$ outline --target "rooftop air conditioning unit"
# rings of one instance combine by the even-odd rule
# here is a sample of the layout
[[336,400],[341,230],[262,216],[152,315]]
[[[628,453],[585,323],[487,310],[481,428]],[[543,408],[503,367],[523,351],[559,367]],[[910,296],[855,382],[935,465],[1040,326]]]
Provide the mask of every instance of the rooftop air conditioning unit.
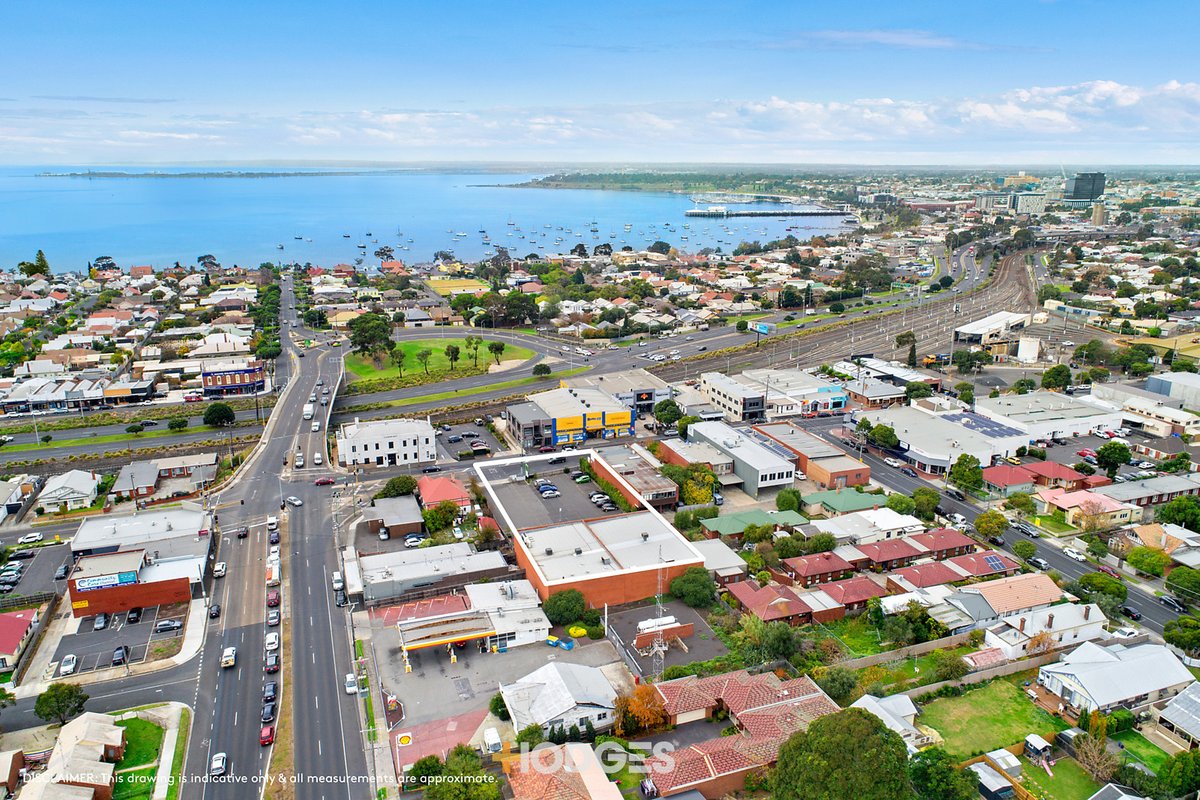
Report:
[[601,563],[604,565],[610,565],[611,563],[611,559],[607,556],[601,556]]
[[552,548],[547,547],[546,549],[545,547],[545,555],[549,556],[553,555],[553,551]]
[[649,532],[642,532],[641,536],[643,541],[648,541],[649,536]]
[[574,550],[575,555],[582,555],[582,548],[578,547],[577,546]]

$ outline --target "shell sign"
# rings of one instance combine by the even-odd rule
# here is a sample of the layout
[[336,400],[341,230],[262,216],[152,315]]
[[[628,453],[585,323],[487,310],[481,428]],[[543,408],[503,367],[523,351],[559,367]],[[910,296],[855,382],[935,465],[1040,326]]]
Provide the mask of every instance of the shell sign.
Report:
[[401,733],[397,736],[396,741],[398,746],[407,746],[412,744],[413,740],[411,733]]

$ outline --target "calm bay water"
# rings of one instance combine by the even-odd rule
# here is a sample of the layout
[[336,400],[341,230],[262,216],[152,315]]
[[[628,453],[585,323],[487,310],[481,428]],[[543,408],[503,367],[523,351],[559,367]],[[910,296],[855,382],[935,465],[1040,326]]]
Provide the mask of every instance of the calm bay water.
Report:
[[[690,253],[709,246],[731,251],[740,241],[777,239],[791,232],[801,238],[841,230],[839,222],[825,218],[686,219],[683,211],[696,206],[687,196],[635,192],[504,188],[535,176],[504,173],[428,172],[241,178],[102,178],[38,177],[39,172],[77,172],[81,167],[0,168],[0,264],[7,268],[43,249],[55,271],[81,270],[96,256],[111,255],[120,265],[149,264],[162,268],[176,262],[193,265],[200,254],[213,253],[224,264],[255,265],[266,260],[333,265],[363,257],[366,265],[374,262],[374,249],[387,244],[406,262],[429,261],[436,250],[447,249],[467,260],[494,254],[494,245],[506,247],[513,256],[566,252],[580,241],[590,249],[603,242],[640,249],[659,239]],[[104,171],[145,172],[145,168],[113,168]]]

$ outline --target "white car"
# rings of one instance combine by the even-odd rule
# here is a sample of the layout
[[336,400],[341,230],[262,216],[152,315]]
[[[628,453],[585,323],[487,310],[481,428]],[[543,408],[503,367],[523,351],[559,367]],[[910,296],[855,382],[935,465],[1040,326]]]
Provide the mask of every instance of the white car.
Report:
[[215,564],[213,571],[213,576],[216,578],[220,578],[225,576],[227,571],[227,563],[222,561]]
[[1122,627],[1111,632],[1114,637],[1124,639],[1133,638],[1139,635],[1139,634],[1134,628]]
[[898,468],[902,466],[902,462],[895,458],[889,457],[884,459],[884,463],[888,466],[894,468]]
[[1072,548],[1064,548],[1063,553],[1068,557],[1078,562],[1086,562],[1086,556],[1082,553]]
[[18,544],[31,544],[43,541],[43,533],[31,533],[23,536],[18,539]]
[[60,676],[66,676],[74,674],[77,668],[78,660],[74,654],[69,654],[63,658],[60,664],[59,673]]
[[344,680],[344,690],[346,694],[356,694],[358,691],[358,682],[356,676],[351,673],[346,673]]
[[227,767],[227,755],[223,751],[215,754],[211,757],[209,769],[209,775],[214,777],[226,775]]
[[319,432],[320,430],[321,423],[318,421],[312,423],[311,428],[311,432]]
[[275,632],[271,632],[266,635],[264,642],[265,649],[269,652],[278,651],[280,644],[280,639],[279,634]]
[[303,506],[303,501],[299,498],[295,496],[290,496],[286,498],[286,502],[294,507],[298,507]]

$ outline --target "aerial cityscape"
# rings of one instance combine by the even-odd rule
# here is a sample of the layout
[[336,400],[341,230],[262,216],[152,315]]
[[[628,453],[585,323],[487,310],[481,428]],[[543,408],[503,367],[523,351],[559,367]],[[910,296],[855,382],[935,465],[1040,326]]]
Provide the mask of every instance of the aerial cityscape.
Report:
[[14,2],[0,8],[0,116],[0,796],[27,800],[768,800],[1170,800],[1200,793],[1200,262],[1200,83],[1172,53],[1195,49],[1182,4],[1065,1],[991,9],[959,4],[560,4],[216,3],[191,6]]

